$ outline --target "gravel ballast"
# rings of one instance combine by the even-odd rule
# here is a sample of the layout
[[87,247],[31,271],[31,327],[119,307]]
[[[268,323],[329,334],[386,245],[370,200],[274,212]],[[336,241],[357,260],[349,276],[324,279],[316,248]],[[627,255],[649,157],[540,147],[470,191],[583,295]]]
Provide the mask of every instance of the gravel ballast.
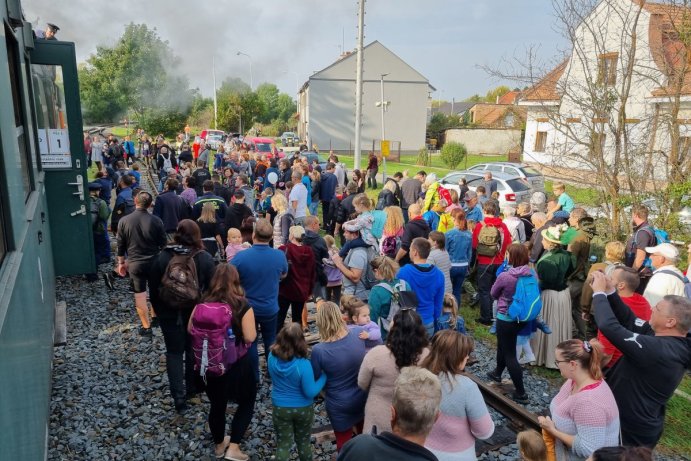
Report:
[[[213,446],[206,421],[209,402],[203,394],[193,400],[187,412],[181,417],[174,410],[165,369],[165,348],[160,330],[155,327],[153,339],[142,339],[138,333],[139,323],[133,304],[133,295],[128,290],[128,280],[116,279],[116,290],[111,292],[106,289],[102,279],[90,284],[80,277],[59,277],[57,281],[58,298],[67,302],[68,333],[66,346],[55,348],[48,447],[50,460],[105,459],[150,460],[213,460]],[[254,460],[270,460],[274,452],[274,438],[271,415],[270,383],[263,377],[258,394],[254,418],[241,446]],[[525,386],[531,401],[527,408],[535,413],[543,412],[558,389],[544,379],[525,372]],[[473,354],[480,360],[467,371],[482,377],[494,367],[494,350],[479,341]],[[479,460],[519,460],[516,445],[512,444],[482,455]],[[335,443],[325,442],[313,445],[315,460],[334,460]],[[330,424],[320,400],[316,405],[315,428]],[[491,409],[496,426],[503,425],[503,418]],[[234,404],[228,407],[229,416],[234,412]]]

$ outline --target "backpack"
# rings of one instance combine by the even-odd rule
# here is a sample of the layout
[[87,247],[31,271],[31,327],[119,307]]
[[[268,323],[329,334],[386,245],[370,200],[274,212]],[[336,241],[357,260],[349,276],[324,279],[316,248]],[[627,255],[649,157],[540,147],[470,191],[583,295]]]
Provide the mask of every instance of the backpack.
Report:
[[[670,243],[669,234],[665,230],[656,228],[652,226],[647,226],[642,228],[637,231],[633,238],[633,257],[635,260],[636,246],[636,239],[637,235],[641,230],[645,230],[653,236],[655,240],[655,245],[659,245],[662,243]],[[646,253],[646,258],[644,259],[643,266],[650,268],[652,267],[652,262],[649,256]]]
[[193,257],[202,250],[194,250],[186,254],[181,254],[175,253],[168,264],[161,279],[161,283],[159,287],[159,296],[162,302],[169,308],[178,310],[191,308],[196,305],[200,297],[200,290],[196,265]]
[[507,315],[518,322],[525,322],[535,320],[540,313],[542,308],[542,303],[537,279],[532,270],[530,276],[522,276],[518,278],[513,299],[507,311]]
[[449,190],[441,185],[439,185],[437,191],[439,198],[445,200],[447,205],[447,206],[452,204],[452,201],[451,196]]
[[371,232],[374,237],[378,240],[382,238],[384,227],[386,222],[387,216],[385,212],[381,210],[372,210],[371,213],[373,217],[372,227]]
[[487,224],[483,224],[479,232],[478,237],[477,254],[482,256],[493,257],[499,252],[501,241],[501,236],[499,228]]
[[[93,232],[99,234],[107,231],[107,215],[105,218],[101,217],[101,209],[104,205],[109,215],[110,211],[104,200],[100,198],[96,197],[91,199],[90,208],[92,227]],[[101,228],[101,223],[103,225]]]
[[162,173],[166,173],[167,175],[168,170],[173,167],[172,166],[171,154],[172,153],[168,152],[168,157],[167,157],[162,154],[160,154],[164,161],[163,162]]
[[390,331],[392,322],[396,314],[403,309],[416,309],[418,305],[418,300],[415,292],[407,290],[405,282],[399,281],[396,285],[392,286],[385,282],[378,283],[376,286],[381,287],[390,293],[391,293],[391,298],[389,311],[386,317],[380,316],[378,322],[380,326],[386,331]]
[[115,233],[117,230],[118,224],[121,218],[130,214],[136,209],[135,203],[132,198],[128,198],[123,202],[122,202],[115,207],[112,214],[111,219],[111,228]]
[[226,303],[209,302],[196,305],[190,320],[189,332],[194,358],[194,370],[206,380],[207,373],[212,376],[222,376],[229,368],[246,354],[250,346],[242,342],[238,345],[238,341],[232,334],[232,310]]
[[377,280],[374,274],[373,269],[370,264],[374,257],[377,256],[377,252],[374,246],[369,246],[366,248],[367,256],[367,266],[365,270],[364,276],[362,279],[363,284],[367,290],[371,290],[377,283]]
[[691,283],[688,278],[677,273],[673,271],[663,270],[660,271],[656,273],[663,273],[665,274],[672,275],[681,280],[684,284],[684,295],[687,299],[691,299]]
[[401,241],[399,236],[395,236],[391,235],[383,238],[381,245],[381,254],[388,257],[394,259],[401,245]]

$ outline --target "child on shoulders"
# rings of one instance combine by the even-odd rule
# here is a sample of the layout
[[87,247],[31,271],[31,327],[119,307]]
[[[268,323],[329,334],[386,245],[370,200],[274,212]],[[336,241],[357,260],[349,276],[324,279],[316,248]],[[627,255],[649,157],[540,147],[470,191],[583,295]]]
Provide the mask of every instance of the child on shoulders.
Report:
[[238,253],[251,247],[251,245],[247,242],[242,243],[242,235],[239,229],[234,228],[230,228],[227,232],[227,239],[228,243],[225,250],[226,254],[226,261],[230,262],[234,257]]

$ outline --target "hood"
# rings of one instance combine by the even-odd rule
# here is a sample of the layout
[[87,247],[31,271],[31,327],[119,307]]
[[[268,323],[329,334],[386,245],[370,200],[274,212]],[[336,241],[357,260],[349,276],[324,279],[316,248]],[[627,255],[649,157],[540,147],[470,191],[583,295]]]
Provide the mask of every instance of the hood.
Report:
[[185,254],[183,255],[189,254],[192,250],[192,248],[186,246],[178,245],[170,245],[166,248],[177,254]]
[[298,368],[297,361],[294,359],[287,361],[285,361],[274,356],[274,366],[272,371],[278,376],[285,378],[297,372]]
[[423,219],[417,219],[417,218],[409,221],[407,225],[409,225],[412,227],[418,227],[422,229],[429,229],[429,226],[427,222]]
[[308,245],[310,246],[320,241],[320,235],[315,232],[308,229],[306,229],[305,232],[303,239],[303,245]]
[[524,266],[514,267],[516,268],[512,267],[506,272],[510,275],[517,278],[520,277],[527,276],[531,275],[531,270],[529,266],[527,265],[522,265]]
[[286,255],[292,262],[301,266],[301,267],[305,267],[309,264],[310,260],[314,262],[314,253],[310,246],[304,245],[297,245],[290,243],[286,247]]
[[495,227],[500,227],[503,222],[501,218],[496,217],[486,216],[483,222],[488,225]]

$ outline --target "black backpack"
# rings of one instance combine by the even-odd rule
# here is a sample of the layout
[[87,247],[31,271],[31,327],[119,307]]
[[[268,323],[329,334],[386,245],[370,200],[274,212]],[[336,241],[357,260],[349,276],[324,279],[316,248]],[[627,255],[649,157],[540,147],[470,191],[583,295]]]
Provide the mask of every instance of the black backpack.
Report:
[[193,250],[186,254],[181,254],[175,253],[170,260],[162,277],[158,292],[160,300],[167,308],[176,310],[189,309],[193,308],[199,301],[201,295],[194,256],[203,250]]

